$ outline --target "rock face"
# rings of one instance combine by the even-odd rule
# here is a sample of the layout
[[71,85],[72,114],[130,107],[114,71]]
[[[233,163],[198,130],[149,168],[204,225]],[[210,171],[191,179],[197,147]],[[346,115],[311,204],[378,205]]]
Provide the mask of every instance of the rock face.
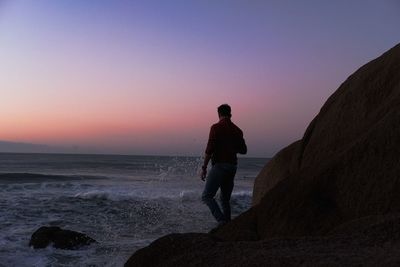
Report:
[[280,181],[285,178],[298,171],[299,165],[299,161],[300,153],[302,142],[300,140],[290,145],[279,152],[267,163],[258,175],[255,180],[253,191],[253,206],[259,203],[262,197]]
[[64,230],[58,227],[47,227],[43,226],[33,233],[30,241],[28,246],[32,246],[35,249],[44,248],[52,244],[55,248],[64,249],[77,249],[83,246],[88,245],[97,241],[91,238],[84,234],[77,232],[68,230]]
[[[303,138],[282,150],[267,164],[256,179],[254,191],[253,207],[223,227],[208,235],[194,236],[188,235],[164,237],[134,254],[128,263],[141,259],[139,266],[150,266],[144,255],[163,255],[163,249],[182,246],[179,242],[183,242],[184,256],[178,251],[165,256],[162,261],[151,266],[173,266],[166,264],[178,259],[183,263],[193,259],[193,266],[201,266],[201,257],[211,257],[205,260],[208,266],[227,266],[223,264],[231,256],[237,260],[232,265],[240,267],[239,261],[255,266],[272,265],[286,265],[290,263],[310,265],[348,265],[381,263],[384,256],[394,252],[393,248],[400,250],[398,224],[391,221],[400,210],[400,43],[378,58],[363,66],[347,79],[327,101],[305,131]],[[293,248],[306,251],[289,257],[289,263],[284,252]],[[324,262],[321,257],[343,257],[346,261]],[[400,262],[399,257],[392,257],[393,262],[387,262],[389,265]],[[360,229],[364,229],[363,234],[354,234]],[[383,242],[378,237],[383,235],[387,237]],[[206,245],[199,247],[196,241]],[[225,259],[222,252],[230,256]],[[345,247],[339,246],[342,241]],[[247,257],[258,259],[253,261]],[[371,250],[369,244],[375,248]]]

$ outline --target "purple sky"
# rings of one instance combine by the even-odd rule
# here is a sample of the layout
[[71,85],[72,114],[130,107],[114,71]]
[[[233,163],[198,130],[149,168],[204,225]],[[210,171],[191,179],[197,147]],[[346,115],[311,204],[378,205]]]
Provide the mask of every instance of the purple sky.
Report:
[[80,152],[139,154],[199,155],[203,153],[210,125],[217,121],[216,106],[227,102],[233,107],[233,120],[243,129],[249,148],[249,156],[271,156],[286,145],[302,137],[306,127],[326,100],[350,74],[400,41],[400,1],[393,0],[333,1],[80,1],[0,1],[0,126],[0,140],[46,144],[64,147],[77,147]]

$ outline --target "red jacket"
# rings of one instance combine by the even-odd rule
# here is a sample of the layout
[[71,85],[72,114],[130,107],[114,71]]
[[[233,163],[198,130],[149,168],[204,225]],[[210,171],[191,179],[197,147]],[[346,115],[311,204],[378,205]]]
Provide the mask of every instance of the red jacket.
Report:
[[237,164],[237,153],[243,154],[247,154],[247,147],[244,140],[242,130],[238,127],[228,118],[223,118],[217,123],[213,125],[210,130],[209,138],[207,146],[205,153],[212,156],[212,164],[219,163],[226,163]]

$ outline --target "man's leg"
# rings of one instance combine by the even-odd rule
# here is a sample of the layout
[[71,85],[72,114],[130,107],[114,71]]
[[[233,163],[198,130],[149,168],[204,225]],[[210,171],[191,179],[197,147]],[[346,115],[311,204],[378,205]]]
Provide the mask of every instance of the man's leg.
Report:
[[234,166],[226,166],[225,173],[221,182],[221,187],[220,185],[221,191],[220,198],[222,209],[223,214],[226,222],[231,220],[231,213],[230,200],[232,192],[234,185],[234,178],[236,171],[236,166],[232,165]]
[[214,197],[220,186],[221,177],[223,174],[222,170],[219,168],[217,164],[211,168],[206,180],[206,184],[204,190],[202,194],[202,200],[209,208],[211,212],[215,219],[219,222],[224,221],[224,216],[219,207]]

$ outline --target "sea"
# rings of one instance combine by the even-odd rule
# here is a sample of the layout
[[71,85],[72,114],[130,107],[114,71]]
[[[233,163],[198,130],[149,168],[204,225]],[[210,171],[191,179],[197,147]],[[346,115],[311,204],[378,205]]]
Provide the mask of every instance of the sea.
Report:
[[[201,201],[201,194],[205,183],[198,178],[202,161],[201,157],[149,156],[113,155],[41,154],[24,154],[0,153],[0,267],[19,266],[122,266],[135,251],[142,248],[161,236],[172,233],[207,232],[217,225],[208,209]],[[51,247],[36,250],[28,246],[32,233],[42,226],[58,226],[65,229],[81,232],[95,239],[99,242],[77,250],[64,250]],[[254,179],[268,160],[264,158],[239,158],[238,169],[231,201],[233,218],[251,207],[251,202]]]

